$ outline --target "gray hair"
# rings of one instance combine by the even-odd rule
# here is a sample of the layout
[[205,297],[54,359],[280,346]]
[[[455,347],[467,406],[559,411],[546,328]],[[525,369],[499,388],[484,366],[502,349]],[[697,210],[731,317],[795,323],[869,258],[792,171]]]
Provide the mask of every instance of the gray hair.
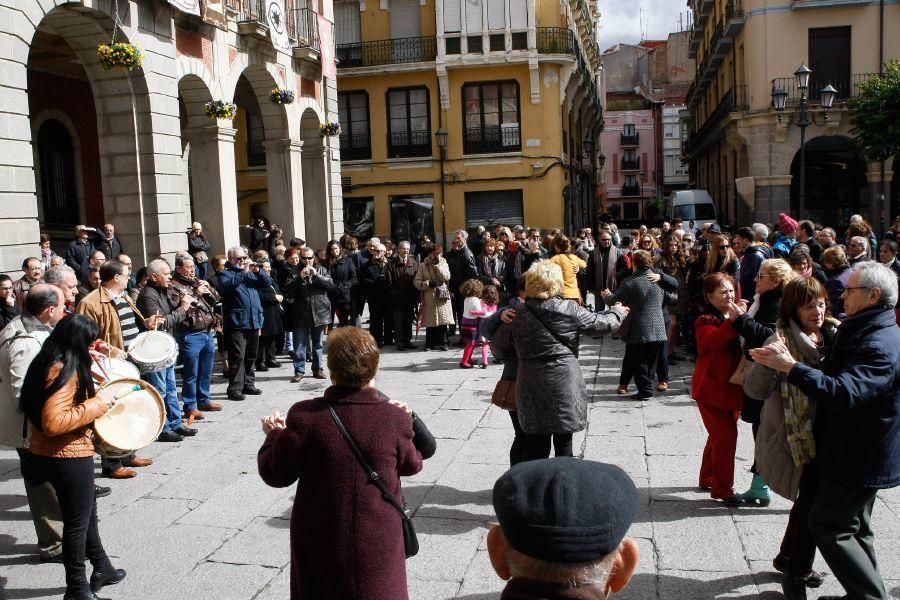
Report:
[[44,282],[53,285],[60,286],[69,274],[77,278],[77,275],[73,269],[65,264],[60,266],[52,267],[46,271],[43,277]]
[[577,563],[564,563],[552,562],[534,558],[507,546],[507,562],[513,578],[517,577],[539,581],[551,581],[565,584],[570,587],[575,587],[605,584],[609,579],[616,556],[616,551],[612,552],[602,558],[592,561]]
[[153,274],[161,274],[163,266],[169,266],[169,263],[165,259],[159,258],[150,262],[147,267],[147,271],[148,275]]
[[232,259],[236,253],[241,251],[248,252],[243,246],[237,245],[232,247],[228,249],[227,254],[228,259]]
[[30,288],[29,292],[25,299],[24,306],[26,312],[34,316],[38,315],[48,308],[59,304],[61,297],[61,293],[58,287],[54,285],[43,283],[45,284],[36,284]]
[[861,245],[864,250],[868,251],[868,241],[865,237],[861,236],[852,236],[848,241],[848,246],[850,242],[855,242]]
[[833,238],[837,237],[836,233],[834,229],[829,227],[826,227],[821,230],[821,233],[824,233],[828,235]]
[[175,264],[176,268],[184,267],[188,263],[194,264],[194,260],[192,256],[188,254],[183,254],[180,252],[175,255]]
[[455,231],[454,234],[459,236],[465,241],[466,241],[469,235],[467,231],[461,229]]
[[871,289],[879,289],[881,292],[881,300],[882,306],[889,308],[895,308],[898,298],[898,279],[895,273],[889,268],[881,264],[874,261],[864,261],[856,264],[852,267],[853,271],[859,273],[859,286]]
[[760,223],[754,223],[751,227],[754,233],[755,241],[758,242],[766,242],[768,238],[770,232],[768,227],[764,224]]

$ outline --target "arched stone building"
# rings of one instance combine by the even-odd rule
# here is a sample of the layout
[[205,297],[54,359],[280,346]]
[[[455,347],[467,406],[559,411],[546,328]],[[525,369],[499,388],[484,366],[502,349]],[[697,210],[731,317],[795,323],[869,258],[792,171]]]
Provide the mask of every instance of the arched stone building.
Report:
[[[286,237],[297,235],[318,246],[343,231],[338,138],[320,136],[319,124],[337,119],[332,0],[308,0],[298,9],[293,0],[276,0],[277,27],[262,10],[273,3],[254,0],[208,0],[202,3],[195,0],[14,0],[0,7],[0,201],[0,271],[16,271],[25,257],[35,255],[40,232],[50,233],[58,252],[71,237],[73,225],[114,223],[125,248],[138,265],[186,247],[186,232],[193,220],[202,222],[216,253],[239,241],[241,228],[253,216],[265,216],[282,227]],[[133,43],[145,55],[142,68],[105,70],[98,61],[97,45],[113,41]],[[234,121],[208,118],[205,103],[212,100],[236,101],[239,111]],[[276,104],[269,99],[273,88],[295,92],[293,104]]]

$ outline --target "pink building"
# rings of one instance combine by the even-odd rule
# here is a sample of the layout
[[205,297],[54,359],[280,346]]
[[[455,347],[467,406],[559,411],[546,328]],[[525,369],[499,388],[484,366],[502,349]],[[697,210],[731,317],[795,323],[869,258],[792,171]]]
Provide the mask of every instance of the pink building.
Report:
[[653,118],[653,109],[625,110],[613,110],[616,104],[625,100],[612,100],[612,94],[607,95],[610,110],[605,112],[605,127],[601,135],[601,149],[605,157],[603,210],[617,220],[634,221],[655,217],[655,211],[648,212],[648,201],[656,198],[658,189],[657,138],[657,121]]

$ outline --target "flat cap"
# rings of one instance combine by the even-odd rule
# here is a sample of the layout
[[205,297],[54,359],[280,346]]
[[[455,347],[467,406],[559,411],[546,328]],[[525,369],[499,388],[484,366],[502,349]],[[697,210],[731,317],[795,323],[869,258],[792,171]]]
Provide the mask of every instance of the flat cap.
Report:
[[718,224],[714,223],[713,223],[707,228],[707,233],[712,234],[720,234],[722,233],[721,229]]
[[618,466],[566,457],[518,463],[498,479],[493,488],[493,505],[504,535],[514,549],[528,556],[549,562],[568,563],[586,562],[601,558],[618,548],[637,512],[637,492],[634,484],[628,475]]

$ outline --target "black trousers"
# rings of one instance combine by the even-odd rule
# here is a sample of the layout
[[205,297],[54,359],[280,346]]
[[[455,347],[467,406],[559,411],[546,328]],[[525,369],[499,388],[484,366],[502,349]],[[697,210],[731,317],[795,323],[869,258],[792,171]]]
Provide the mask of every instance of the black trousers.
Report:
[[66,576],[67,594],[84,594],[89,591],[84,562],[87,556],[95,570],[111,571],[112,566],[100,540],[97,523],[97,512],[94,485],[94,457],[74,458],[52,458],[26,453],[22,455],[22,475],[32,485],[37,486],[48,482],[54,487],[58,499],[63,521],[62,551]]
[[573,433],[563,433],[565,434],[541,435],[523,434],[524,438],[521,453],[521,462],[544,459],[550,457],[551,438],[556,457],[569,457],[573,456],[572,438]]
[[258,352],[260,336],[257,329],[234,329],[225,331],[225,343],[229,364],[229,371],[228,375],[229,383],[226,393],[235,395],[241,394],[243,389],[255,386],[255,362]]
[[523,452],[525,444],[525,435],[521,428],[518,419],[517,411],[508,411],[514,428],[515,436],[509,452],[510,460],[510,466],[513,466],[524,460],[524,456]]
[[258,368],[263,366],[267,363],[271,363],[276,361],[276,341],[279,337],[283,340],[284,336],[283,333],[279,336],[260,336],[257,357],[255,361],[255,367]]
[[812,506],[819,480],[815,463],[811,463],[804,466],[799,483],[798,495],[791,509],[787,526],[780,547],[780,556],[788,560],[789,574],[795,576],[804,576],[812,570],[816,551],[816,546],[808,522],[809,514]]
[[370,314],[369,325],[369,329],[370,333],[379,345],[391,344],[393,340],[393,312],[385,299],[381,298],[375,299],[369,297],[369,310]]
[[663,342],[648,342],[644,343],[627,343],[620,376],[620,385],[627,385],[633,376],[639,394],[645,396],[652,396],[654,388],[652,378],[655,374],[656,361]]
[[411,344],[414,307],[398,303],[393,311],[393,335],[396,345]]
[[456,332],[457,324],[461,322],[463,311],[464,302],[465,298],[459,292],[451,291],[451,307],[454,319],[454,324],[449,326],[450,330],[450,335],[454,335]]
[[441,346],[449,346],[448,325],[441,325],[443,326],[427,327],[425,331],[425,347],[429,349],[435,349]]

